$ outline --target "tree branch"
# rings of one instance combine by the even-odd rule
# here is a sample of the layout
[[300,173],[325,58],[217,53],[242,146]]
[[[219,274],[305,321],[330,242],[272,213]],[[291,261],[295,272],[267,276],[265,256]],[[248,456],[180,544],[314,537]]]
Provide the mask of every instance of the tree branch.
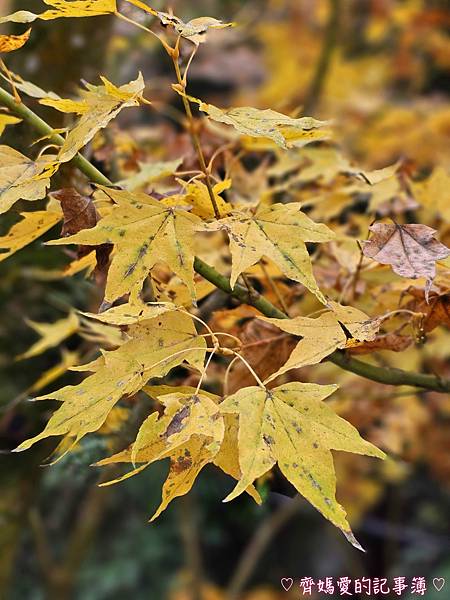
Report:
[[[377,382],[395,386],[406,385],[446,393],[450,392],[450,380],[444,379],[437,376],[405,371],[398,369],[378,367],[353,358],[347,355],[342,351],[336,351],[326,358],[343,369]],[[196,256],[194,263],[194,268],[196,272],[212,283],[218,288],[242,302],[253,306],[266,316],[270,318],[290,318],[286,314],[257,292],[250,295],[247,289],[237,284],[232,289],[229,279],[221,274],[212,267]],[[16,115],[22,118],[43,135],[50,136],[49,140],[58,145],[63,145],[64,139],[59,135],[54,133],[52,128],[37,115],[22,103],[17,103],[13,96],[0,87],[0,103],[7,107]],[[86,159],[79,154],[72,161],[92,182],[102,185],[113,185],[111,181]]]
[[314,75],[305,99],[303,111],[304,114],[310,114],[316,107],[322,93],[335,46],[337,42],[339,24],[340,0],[330,0],[330,14],[324,35],[324,39],[321,53],[319,57]]

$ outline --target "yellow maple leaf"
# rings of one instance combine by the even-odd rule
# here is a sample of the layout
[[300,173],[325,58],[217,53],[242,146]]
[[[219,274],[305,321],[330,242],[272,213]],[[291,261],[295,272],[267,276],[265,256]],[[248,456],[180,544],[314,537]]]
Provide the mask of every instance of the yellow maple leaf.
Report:
[[347,334],[341,324],[343,324],[352,337],[360,341],[370,341],[374,339],[381,322],[377,319],[371,319],[364,313],[352,307],[345,307],[333,302],[329,302],[330,307],[334,310],[324,313],[317,318],[297,317],[290,319],[274,319],[263,317],[258,318],[274,325],[284,331],[302,338],[292,352],[287,362],[275,373],[266,379],[266,384],[288,370],[318,363],[337,349],[346,347],[349,342]]
[[47,350],[60,344],[60,342],[77,332],[79,325],[78,317],[72,312],[65,318],[59,320],[54,323],[40,323],[29,320],[25,322],[40,335],[41,339],[34,344],[23,354],[17,356],[16,360],[21,360],[36,356]]
[[78,370],[89,370],[95,372],[76,386],[68,386],[36,399],[38,400],[51,398],[62,402],[62,406],[54,413],[41,433],[23,442],[15,451],[26,450],[38,441],[50,436],[61,435],[72,438],[75,444],[87,434],[97,430],[102,426],[111,410],[123,395],[130,395],[140,390],[150,377],[163,377],[174,367],[185,362],[197,369],[202,369],[205,355],[206,344],[204,338],[199,337],[191,317],[185,313],[169,312],[140,322],[138,314],[134,324],[128,326],[127,334],[128,338],[118,349],[108,352],[104,352],[100,358]]
[[274,261],[281,270],[288,278],[301,283],[317,296],[320,301],[325,304],[326,300],[318,287],[313,275],[311,261],[306,247],[305,242],[326,242],[334,239],[335,235],[326,225],[315,223],[300,210],[301,205],[297,203],[284,204],[275,204],[268,207],[261,207],[255,215],[240,213],[235,213],[225,219],[205,225],[205,229],[210,231],[222,229],[228,233],[230,240],[230,249],[232,256],[232,269],[230,283],[233,288],[239,275],[257,262],[264,256]]
[[48,155],[44,155],[33,161],[12,148],[1,144],[0,149],[0,214],[7,212],[15,202],[21,199],[32,201],[40,199],[45,197],[47,188],[50,184],[50,178],[46,176],[39,179],[35,178],[44,172],[48,164],[54,157]]
[[81,101],[76,101],[64,99],[45,98],[40,100],[41,104],[47,105],[63,112],[72,112],[81,115],[73,127],[69,130],[64,142],[59,151],[57,158],[57,163],[63,163],[71,160],[81,148],[91,141],[97,132],[107,126],[109,122],[115,118],[123,108],[138,106],[141,100],[145,85],[142,75],[140,72],[137,79],[119,87],[116,86],[103,77],[101,78],[104,85],[100,86],[87,85],[87,90],[81,91]]
[[104,299],[111,302],[140,285],[157,262],[164,262],[176,273],[189,289],[194,300],[195,289],[193,284],[194,274],[193,266],[194,256],[194,232],[201,222],[199,218],[185,211],[167,207],[145,194],[114,190],[101,187],[103,191],[117,206],[93,228],[81,231],[70,237],[48,243],[55,245],[73,243],[87,245],[99,245],[105,243],[115,244],[115,249],[108,275]]
[[[210,219],[216,217],[207,186],[201,181],[196,180],[189,183],[181,182],[186,192],[182,195],[176,195],[165,198],[161,201],[168,206],[181,206],[192,207],[191,213],[205,219]],[[225,216],[232,211],[232,206],[223,199],[220,195],[222,192],[230,188],[232,180],[229,179],[216,183],[213,187],[214,198],[221,217]]]
[[331,449],[384,458],[384,453],[374,446],[361,438],[357,430],[349,423],[338,416],[322,401],[337,389],[335,385],[325,386],[294,382],[269,390],[258,387],[244,388],[226,398],[220,406],[222,412],[239,414],[239,460],[242,476],[235,488],[225,500],[231,500],[240,494],[257,478],[265,474],[276,462],[283,474],[301,494],[329,520],[340,529],[352,544],[360,548],[352,533],[343,508],[336,500],[336,480]]
[[[303,146],[313,141],[328,139],[330,135],[330,130],[322,129],[330,123],[326,121],[320,121],[310,117],[293,118],[270,109],[263,110],[250,107],[244,107],[221,109],[211,104],[206,103],[194,97],[188,96],[189,100],[197,103],[201,111],[205,113],[214,121],[230,125],[241,134],[253,138],[261,138],[263,142],[261,148],[266,148],[268,140],[285,149]],[[181,94],[180,90],[175,85],[174,89]]]

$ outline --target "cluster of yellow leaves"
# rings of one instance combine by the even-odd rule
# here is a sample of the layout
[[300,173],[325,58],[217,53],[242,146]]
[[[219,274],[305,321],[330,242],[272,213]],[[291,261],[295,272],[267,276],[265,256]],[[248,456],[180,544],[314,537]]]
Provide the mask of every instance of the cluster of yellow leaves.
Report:
[[[332,449],[383,458],[385,454],[361,438],[354,427],[336,414],[325,400],[337,387],[287,381],[289,370],[316,365],[338,349],[395,347],[396,332],[380,341],[378,334],[382,319],[370,319],[364,311],[328,299],[360,296],[359,306],[370,313],[375,301],[363,295],[370,277],[388,272],[374,262],[392,265],[393,271],[406,278],[426,277],[425,304],[438,262],[449,255],[449,250],[433,238],[434,231],[425,226],[378,223],[371,227],[373,235],[360,251],[354,239],[366,236],[373,215],[352,216],[347,227],[337,219],[360,196],[368,195],[368,213],[380,213],[386,203],[414,195],[418,203],[447,219],[448,173],[438,168],[420,182],[401,172],[399,162],[377,172],[356,168],[331,144],[304,148],[309,143],[329,140],[328,122],[249,107],[223,109],[186,95],[180,85],[173,88],[199,107],[210,122],[231,126],[233,130],[218,127],[220,134],[245,152],[270,152],[271,165],[256,171],[250,190],[240,187],[238,166],[209,186],[196,176],[190,181],[176,179],[179,190],[152,196],[140,191],[168,176],[175,176],[182,159],[138,164],[135,174],[118,182],[122,190],[100,186],[93,198],[101,217],[96,225],[50,243],[54,245],[76,244],[95,247],[110,243],[114,248],[106,280],[105,307],[129,294],[129,301],[95,315],[87,313],[49,325],[30,323],[42,338],[20,357],[32,357],[77,332],[102,346],[100,357],[73,370],[92,373],[76,386],[68,386],[37,398],[54,398],[62,403],[41,433],[19,445],[19,451],[49,436],[63,436],[62,447],[68,450],[88,433],[100,430],[119,402],[144,390],[154,402],[154,410],[141,427],[133,445],[98,464],[128,463],[133,469],[114,482],[132,476],[158,460],[169,458],[170,468],[155,519],[173,499],[188,492],[203,467],[211,462],[238,481],[227,501],[246,491],[259,503],[260,497],[253,484],[276,464],[294,487],[357,546],[342,506],[337,501]],[[203,391],[206,352],[236,357],[236,351],[220,347],[212,331],[200,336],[193,316],[179,307],[211,293],[211,285],[194,278],[194,264],[199,237],[211,238],[211,232],[226,232],[231,257],[219,256],[217,262],[226,270],[230,261],[230,284],[233,289],[241,275],[248,273],[270,290],[272,301],[283,303],[283,292],[302,315],[320,312],[320,316],[273,319],[258,317],[272,332],[278,330],[297,338],[288,359],[255,386],[243,387],[223,398]],[[6,146],[0,147],[0,212],[5,212],[17,201],[43,199],[55,168],[70,160],[124,109],[143,102],[144,81],[141,76],[120,88],[102,77],[103,86],[87,86],[78,99],[63,99],[20,80],[16,87],[59,111],[78,115],[57,156],[40,156],[35,162]],[[92,16],[116,12],[116,3],[107,0],[87,1],[44,0],[52,8],[38,15],[23,11],[1,18],[0,22],[29,22],[37,19]],[[49,210],[26,213],[0,242],[4,259],[41,235],[60,219],[60,213]],[[162,13],[137,0],[128,0],[195,44],[202,43],[208,30],[231,25],[205,16],[186,23],[171,14]],[[164,377],[180,364],[202,374],[198,387],[148,386],[149,379]],[[178,306],[168,302],[146,304],[138,299],[149,276],[161,286],[154,297],[175,298]],[[60,363],[31,388],[36,392],[79,359],[67,352]],[[306,243],[319,243],[323,258],[314,270]],[[71,273],[92,265],[92,253],[68,266]],[[346,273],[347,282],[335,290],[332,270]],[[171,279],[157,278],[162,269],[169,269]],[[209,196],[213,196],[221,218],[216,218]],[[283,383],[272,388],[268,384],[282,375]],[[291,282],[273,283],[281,274]],[[256,266],[262,266],[263,275],[254,275]],[[317,300],[325,306],[317,312]],[[346,71],[343,63],[336,72]],[[323,218],[329,225],[315,222]]]
[[116,117],[123,108],[137,106],[141,102],[145,84],[141,73],[137,79],[119,87],[102,77],[103,86],[87,85],[87,91],[81,91],[81,99],[76,101],[72,100],[48,98],[41,99],[40,103],[54,108],[65,113],[75,113],[81,117],[70,130],[57,156],[57,163],[68,162],[76,155],[78,151],[91,141],[97,132],[105,127],[110,121]]

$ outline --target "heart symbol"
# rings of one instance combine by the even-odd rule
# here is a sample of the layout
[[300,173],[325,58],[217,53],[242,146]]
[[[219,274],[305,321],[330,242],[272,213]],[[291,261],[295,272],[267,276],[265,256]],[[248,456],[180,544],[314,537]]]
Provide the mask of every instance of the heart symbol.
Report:
[[433,585],[438,592],[440,592],[443,588],[445,584],[445,579],[443,578],[434,578],[433,581]]
[[282,578],[281,580],[281,584],[284,589],[286,592],[290,590],[293,584],[293,579],[291,578]]

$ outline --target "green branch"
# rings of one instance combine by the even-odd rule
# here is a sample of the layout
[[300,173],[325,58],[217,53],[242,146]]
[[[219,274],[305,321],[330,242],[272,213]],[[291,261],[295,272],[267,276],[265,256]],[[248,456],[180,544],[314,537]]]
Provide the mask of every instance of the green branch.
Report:
[[[378,367],[353,358],[341,351],[335,351],[327,359],[343,369],[377,382],[395,386],[406,385],[446,393],[450,392],[450,380],[444,380],[437,376],[410,372],[397,369]],[[253,306],[266,316],[270,318],[290,318],[263,296],[253,290],[250,294],[248,289],[238,284],[232,289],[229,279],[221,274],[213,267],[196,257],[194,263],[194,270],[218,288],[242,302]],[[0,87],[0,103],[9,108],[13,113],[27,122],[41,135],[49,136],[51,142],[61,146],[65,140],[59,135],[54,133],[53,129],[37,115],[22,103],[17,103],[13,96]],[[107,178],[85,158],[79,154],[71,161],[90,181],[102,185],[113,185],[111,181]]]

